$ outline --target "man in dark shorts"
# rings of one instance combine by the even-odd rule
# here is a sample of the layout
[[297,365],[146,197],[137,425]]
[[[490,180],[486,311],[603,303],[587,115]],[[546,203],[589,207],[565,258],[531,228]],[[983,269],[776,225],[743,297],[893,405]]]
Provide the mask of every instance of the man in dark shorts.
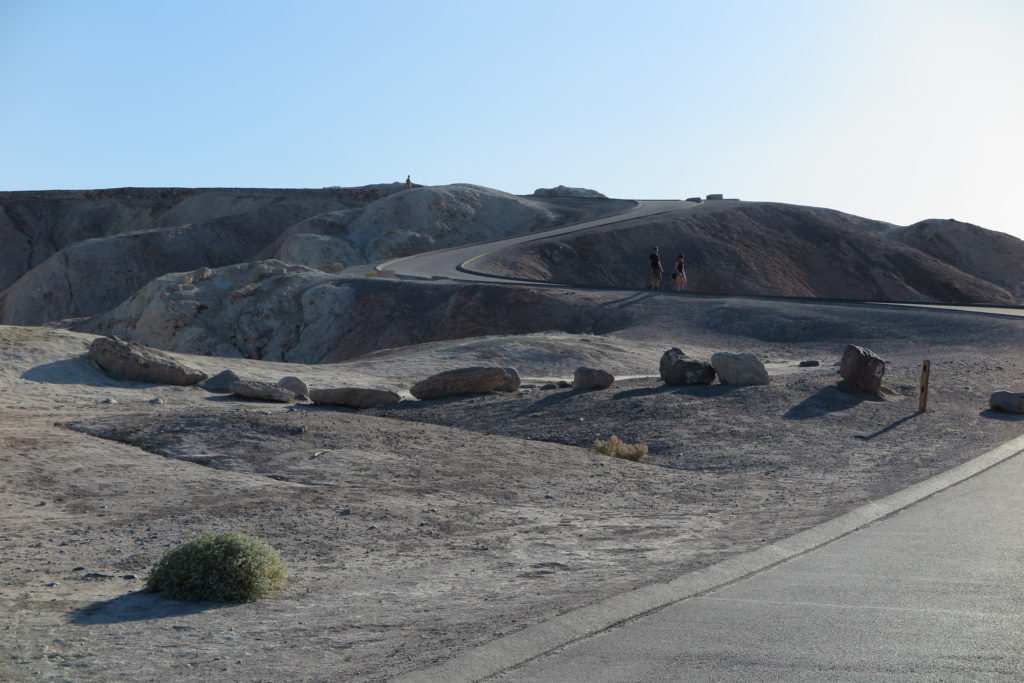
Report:
[[664,271],[660,259],[658,247],[656,245],[649,257],[652,276],[651,282],[646,289],[651,290],[660,290],[660,282]]

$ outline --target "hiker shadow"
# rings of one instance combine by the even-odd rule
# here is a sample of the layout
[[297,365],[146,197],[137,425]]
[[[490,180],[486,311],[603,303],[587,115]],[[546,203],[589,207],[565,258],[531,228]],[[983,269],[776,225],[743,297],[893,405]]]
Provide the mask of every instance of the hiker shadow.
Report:
[[73,611],[70,618],[71,623],[82,625],[106,625],[177,617],[191,615],[229,606],[233,603],[205,602],[184,602],[168,599],[158,594],[139,591],[130,593],[107,600],[96,602]]
[[533,412],[561,404],[571,400],[582,394],[588,393],[588,390],[576,389],[564,389],[559,391],[554,391],[549,395],[536,401],[522,411],[525,413]]
[[811,419],[853,408],[865,401],[866,397],[850,391],[844,391],[838,386],[829,386],[821,389],[817,392],[791,408],[783,415],[783,419],[792,420],[802,420]]
[[659,385],[659,386],[639,388],[621,391],[617,392],[612,395],[612,399],[622,399],[635,398],[657,394],[667,393],[678,388],[667,385]]

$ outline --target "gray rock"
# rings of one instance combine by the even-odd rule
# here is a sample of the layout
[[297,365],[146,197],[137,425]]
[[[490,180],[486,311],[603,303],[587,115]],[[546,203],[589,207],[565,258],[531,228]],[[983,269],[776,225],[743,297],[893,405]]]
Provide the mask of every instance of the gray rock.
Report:
[[816,360],[807,360],[799,362],[799,367],[816,367],[820,366],[820,362]]
[[714,382],[716,377],[716,370],[708,363],[689,359],[684,352],[677,348],[672,348],[664,353],[659,364],[660,376],[665,383],[670,386],[708,385]]
[[207,375],[200,371],[186,366],[157,350],[144,346],[127,342],[115,337],[98,337],[89,345],[88,358],[94,362],[108,375],[116,379],[168,384],[181,386],[190,385],[205,379]]
[[848,345],[845,350],[840,365],[840,374],[848,383],[858,390],[875,395],[881,395],[881,381],[885,371],[885,361],[868,349],[854,345]]
[[212,393],[231,393],[230,386],[233,382],[239,382],[241,379],[237,374],[230,370],[224,370],[216,375],[205,380],[199,383],[200,387]]
[[286,403],[294,402],[297,397],[295,393],[272,383],[249,380],[240,380],[230,384],[229,388],[232,393],[243,398]]
[[297,377],[292,376],[288,376],[281,379],[277,382],[277,386],[281,387],[290,391],[300,398],[307,400],[310,398],[308,386],[302,380]]
[[556,384],[552,383],[548,383],[541,385],[540,389],[543,391],[552,390],[553,390],[559,387]]
[[439,373],[414,384],[409,390],[416,399],[429,400],[451,396],[492,393],[498,391],[510,392],[519,389],[519,374],[506,368],[490,367],[467,367]]
[[589,390],[601,390],[606,389],[612,385],[614,381],[614,376],[606,371],[600,369],[580,367],[575,371],[572,389]]
[[1017,393],[1001,390],[992,394],[989,401],[989,405],[991,409],[1016,414],[1024,414],[1024,393]]
[[309,397],[314,403],[339,406],[358,409],[365,409],[400,402],[400,396],[392,391],[365,388],[346,387],[338,388],[313,390],[309,392]]
[[551,197],[590,198],[606,199],[607,197],[603,194],[591,189],[583,188],[568,187],[563,185],[559,185],[553,188],[539,188],[534,191],[534,196]]
[[711,363],[721,383],[733,385],[766,385],[770,383],[770,378],[763,364],[752,353],[744,353],[736,354],[725,352],[719,352],[712,356]]

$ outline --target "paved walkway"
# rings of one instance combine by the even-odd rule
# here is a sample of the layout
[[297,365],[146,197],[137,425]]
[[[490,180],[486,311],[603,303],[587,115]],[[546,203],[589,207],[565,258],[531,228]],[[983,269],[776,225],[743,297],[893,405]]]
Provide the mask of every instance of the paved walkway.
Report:
[[648,587],[576,611],[473,650],[434,669],[412,673],[403,680],[479,680],[495,675],[503,681],[864,681],[1024,680],[1024,435],[964,465],[794,537],[667,583]]

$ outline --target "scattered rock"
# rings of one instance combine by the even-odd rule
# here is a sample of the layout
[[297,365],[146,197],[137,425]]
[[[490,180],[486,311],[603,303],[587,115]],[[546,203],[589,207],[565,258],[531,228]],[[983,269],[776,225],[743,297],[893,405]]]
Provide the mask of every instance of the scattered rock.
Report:
[[770,378],[763,364],[758,360],[754,354],[748,353],[735,354],[726,352],[719,352],[712,356],[711,363],[721,383],[733,385],[766,385],[770,383]]
[[230,386],[233,382],[239,382],[241,379],[237,374],[230,370],[224,370],[216,375],[200,382],[199,386],[208,391],[214,393],[231,393]]
[[547,384],[543,384],[540,388],[542,391],[553,390],[559,387],[556,384],[552,383],[545,383]]
[[583,367],[579,367],[575,372],[572,388],[582,390],[601,390],[606,389],[611,386],[614,381],[614,376],[606,371],[599,369]]
[[277,382],[277,386],[281,387],[290,391],[300,398],[307,400],[310,399],[308,386],[302,380],[297,377],[292,376],[288,376],[281,379]]
[[114,405],[118,404],[118,400],[111,398],[104,398],[102,402],[103,404]]
[[816,367],[820,366],[820,362],[816,360],[807,360],[799,362],[799,367]]
[[163,399],[159,397],[157,397],[150,400],[149,403],[155,405],[162,405],[165,403]]
[[875,395],[881,395],[881,381],[885,371],[885,361],[868,349],[851,344],[846,347],[841,361],[840,370],[841,376],[855,388],[864,392]]
[[555,384],[559,388],[570,388],[572,387],[572,383],[565,380],[560,380]]
[[309,397],[314,403],[339,406],[357,409],[365,409],[400,402],[400,396],[392,391],[364,388],[347,387],[343,388],[321,389],[309,392]]
[[716,370],[708,363],[689,359],[683,351],[677,348],[672,348],[665,352],[660,360],[659,367],[661,378],[668,386],[707,385],[713,383],[716,377]]
[[1017,393],[1001,390],[992,394],[989,401],[989,405],[991,409],[1016,414],[1024,414],[1024,393]]
[[207,378],[205,373],[185,366],[172,358],[152,348],[124,341],[114,336],[96,338],[89,347],[88,358],[94,362],[108,375],[116,379],[168,384],[181,386],[194,384]]
[[243,398],[288,403],[295,401],[297,397],[295,393],[278,385],[269,383],[249,380],[241,380],[229,384],[229,390],[234,394]]
[[512,392],[518,389],[520,383],[518,373],[507,368],[489,367],[467,367],[439,373],[414,384],[409,390],[416,399],[428,400],[451,396],[492,393],[498,391]]

